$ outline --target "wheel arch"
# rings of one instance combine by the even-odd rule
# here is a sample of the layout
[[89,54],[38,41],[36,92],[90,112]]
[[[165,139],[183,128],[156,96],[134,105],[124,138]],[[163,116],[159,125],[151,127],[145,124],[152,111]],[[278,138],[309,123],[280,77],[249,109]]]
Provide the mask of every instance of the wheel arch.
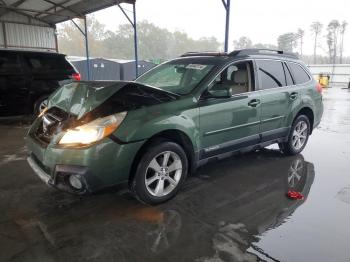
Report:
[[310,122],[310,133],[311,135],[313,130],[314,124],[314,114],[313,110],[309,107],[304,107],[300,109],[294,118],[293,122],[298,116],[303,115],[307,116]]
[[196,157],[195,153],[194,146],[189,136],[184,132],[180,130],[176,129],[168,129],[155,134],[146,141],[141,147],[134,158],[130,172],[129,177],[129,184],[133,181],[137,167],[137,164],[148,147],[157,140],[171,141],[176,143],[180,145],[184,150],[188,159],[188,172],[193,173],[196,168]]

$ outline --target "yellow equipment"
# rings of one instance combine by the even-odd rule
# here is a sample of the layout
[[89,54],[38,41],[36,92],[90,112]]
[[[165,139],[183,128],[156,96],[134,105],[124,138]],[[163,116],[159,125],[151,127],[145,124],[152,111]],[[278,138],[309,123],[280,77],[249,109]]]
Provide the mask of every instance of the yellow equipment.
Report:
[[318,81],[321,85],[323,88],[327,88],[329,87],[329,83],[330,77],[329,73],[320,73],[318,76]]

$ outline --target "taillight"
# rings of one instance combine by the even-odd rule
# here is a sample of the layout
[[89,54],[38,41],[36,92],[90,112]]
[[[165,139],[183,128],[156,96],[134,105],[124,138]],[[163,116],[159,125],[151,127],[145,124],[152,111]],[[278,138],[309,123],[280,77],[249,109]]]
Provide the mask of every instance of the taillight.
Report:
[[323,89],[321,84],[319,83],[317,83],[316,86],[316,91],[320,93],[321,95],[322,93]]
[[78,73],[73,73],[71,77],[73,77],[71,78],[77,81],[81,81],[81,75]]

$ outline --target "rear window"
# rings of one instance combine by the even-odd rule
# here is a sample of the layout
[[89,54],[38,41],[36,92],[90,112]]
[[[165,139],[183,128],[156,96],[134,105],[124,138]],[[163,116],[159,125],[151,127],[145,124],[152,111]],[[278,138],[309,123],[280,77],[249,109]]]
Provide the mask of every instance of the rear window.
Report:
[[291,69],[294,79],[295,84],[302,84],[308,82],[310,79],[309,75],[306,72],[301,66],[295,63],[288,63],[288,64]]
[[66,72],[73,73],[74,69],[73,68],[65,58],[64,56],[60,56],[52,55],[48,56],[40,55],[36,55],[32,56],[27,56],[26,59],[29,65],[33,72],[61,71]]
[[257,60],[258,69],[261,82],[261,83],[260,89],[267,89],[281,87],[286,85],[286,81],[283,67],[282,62],[278,61],[270,60]]

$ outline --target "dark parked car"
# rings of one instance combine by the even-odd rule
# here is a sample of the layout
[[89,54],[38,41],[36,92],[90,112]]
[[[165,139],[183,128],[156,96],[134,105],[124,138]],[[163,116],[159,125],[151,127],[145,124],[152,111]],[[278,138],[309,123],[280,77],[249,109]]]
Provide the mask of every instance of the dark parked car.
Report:
[[43,52],[0,49],[0,116],[8,116],[22,114],[38,114],[45,105],[47,97],[60,86],[60,81],[72,79],[79,80],[80,76],[74,67],[65,59],[65,55],[51,52]]

